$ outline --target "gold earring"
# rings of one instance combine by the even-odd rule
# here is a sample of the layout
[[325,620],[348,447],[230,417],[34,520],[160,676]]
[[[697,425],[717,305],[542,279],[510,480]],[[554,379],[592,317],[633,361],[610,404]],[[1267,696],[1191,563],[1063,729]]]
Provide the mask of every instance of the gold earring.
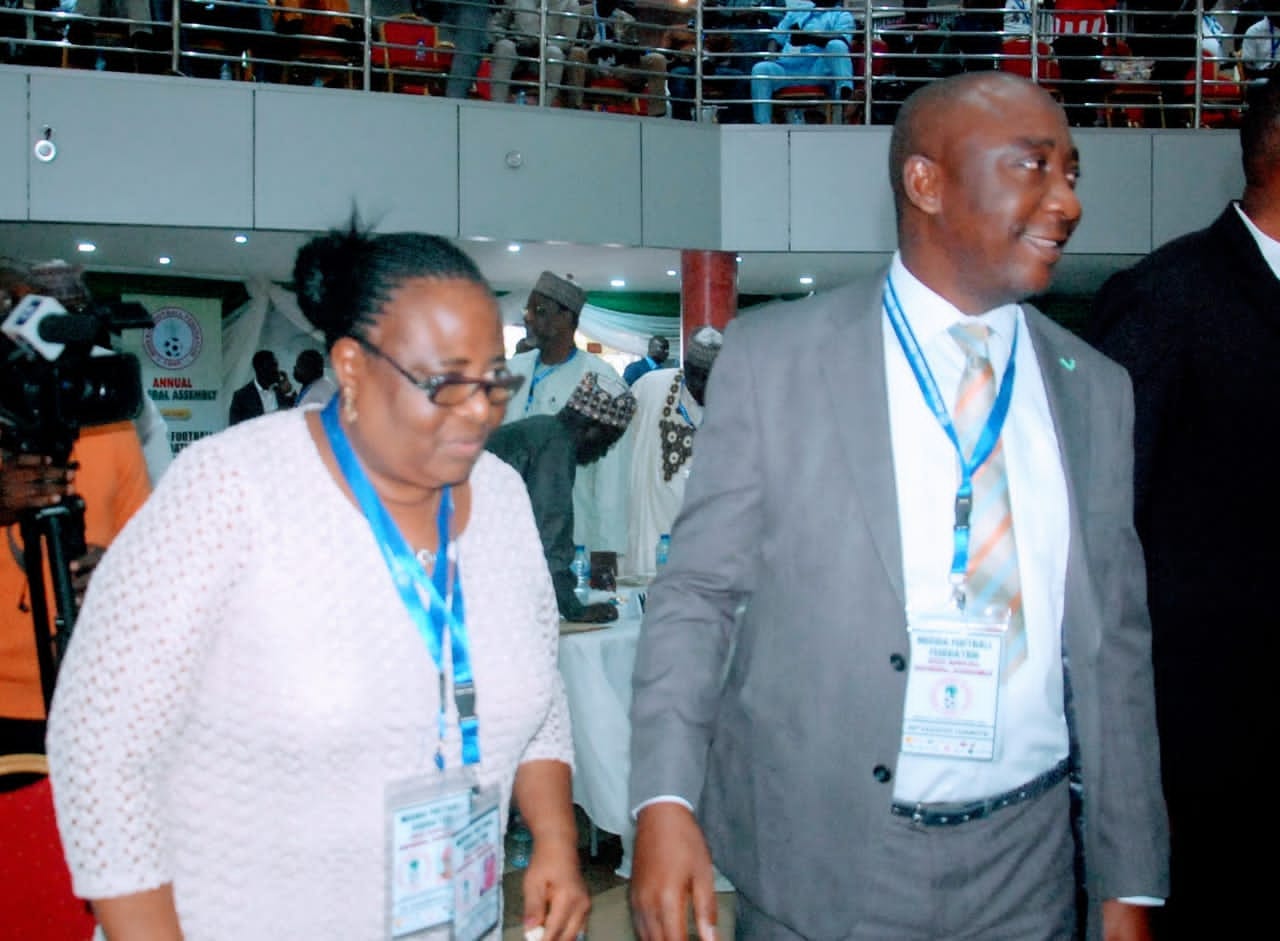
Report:
[[356,394],[354,386],[348,385],[342,387],[342,417],[347,424],[353,425],[357,422],[358,416],[356,405]]

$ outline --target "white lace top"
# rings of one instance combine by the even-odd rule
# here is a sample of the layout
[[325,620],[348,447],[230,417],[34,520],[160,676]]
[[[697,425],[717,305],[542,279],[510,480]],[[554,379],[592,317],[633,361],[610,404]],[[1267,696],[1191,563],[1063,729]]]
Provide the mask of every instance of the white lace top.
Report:
[[[393,586],[366,520],[345,497],[322,463],[298,409],[256,419],[194,444],[179,456],[148,503],[118,537],[95,575],[60,676],[49,728],[49,753],[58,820],[77,894],[88,899],[130,894],[172,882],[186,941],[365,940],[384,936],[384,785],[432,769],[438,702],[437,670]],[[514,471],[486,452],[472,471],[472,513],[458,548],[477,695],[482,783],[498,782],[508,802],[517,764],[534,758],[572,762],[572,743],[564,694],[556,664],[558,613],[525,488]],[[449,702],[448,765],[460,764],[456,712]]]

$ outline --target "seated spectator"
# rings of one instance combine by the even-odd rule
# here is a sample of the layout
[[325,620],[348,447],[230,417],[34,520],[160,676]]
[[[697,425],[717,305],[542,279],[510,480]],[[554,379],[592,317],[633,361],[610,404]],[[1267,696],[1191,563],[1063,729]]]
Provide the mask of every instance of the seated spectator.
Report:
[[1054,9],[1052,47],[1057,58],[1062,79],[1062,94],[1069,121],[1073,126],[1093,126],[1100,123],[1098,108],[1088,106],[1092,98],[1096,100],[1101,95],[1091,90],[1088,83],[1101,77],[1104,38],[1107,33],[1107,13],[1115,8],[1115,0],[1058,0]]
[[221,4],[203,3],[196,0],[181,0],[180,15],[183,26],[217,27],[218,29],[183,29],[181,45],[184,52],[193,52],[214,58],[183,58],[182,72],[193,76],[229,79],[235,76],[231,61],[240,59],[248,52],[267,59],[274,56],[274,27],[272,7],[268,0],[249,0],[236,4]]
[[777,90],[791,86],[828,83],[833,86],[833,97],[848,101],[853,97],[851,46],[855,22],[852,12],[836,7],[838,0],[796,0],[797,5],[783,17],[770,45],[782,53],[774,59],[757,62],[752,68],[751,91],[755,124],[769,124],[772,118],[772,96]]
[[1002,49],[1003,39],[1001,32],[1004,17],[997,10],[989,8],[989,0],[964,0],[961,12],[952,19],[940,50],[940,74],[949,75],[970,71],[993,70],[999,66],[998,56]]
[[[539,61],[541,57],[539,34],[541,17],[538,0],[505,0],[494,13],[491,23],[491,33],[495,36],[490,84],[492,101],[507,102],[510,97],[511,80],[519,59]],[[548,102],[555,105],[559,99],[567,52],[572,38],[578,35],[579,25],[577,0],[546,0],[546,17],[545,78]]]
[[1003,30],[1006,37],[1028,35],[1032,32],[1032,17],[1031,6],[1034,0],[1005,0],[1003,19]]
[[[703,99],[715,101],[719,110],[717,120],[721,123],[748,123],[753,119],[749,103],[750,85],[746,78],[760,53],[767,51],[770,38],[764,30],[772,28],[773,22],[767,12],[758,8],[758,0],[724,0],[718,5],[707,4],[703,17],[704,32],[702,69],[703,83]],[[693,58],[694,44],[691,28],[686,52],[670,70],[669,87],[674,118],[688,120],[693,118],[693,104],[696,99],[696,64]]]
[[592,4],[579,6],[583,32],[590,44],[586,47],[574,47],[568,55],[572,64],[568,71],[569,99],[572,106],[581,108],[585,100],[586,73],[589,69],[595,76],[617,80],[629,87],[639,78],[646,84],[647,113],[652,117],[666,114],[666,85],[667,61],[663,54],[654,50],[645,51],[640,42],[636,17],[623,8],[622,0],[595,0]]
[[1275,63],[1280,60],[1280,12],[1272,12],[1248,28],[1241,43],[1241,62],[1247,78],[1254,80],[1267,78],[1275,74]]

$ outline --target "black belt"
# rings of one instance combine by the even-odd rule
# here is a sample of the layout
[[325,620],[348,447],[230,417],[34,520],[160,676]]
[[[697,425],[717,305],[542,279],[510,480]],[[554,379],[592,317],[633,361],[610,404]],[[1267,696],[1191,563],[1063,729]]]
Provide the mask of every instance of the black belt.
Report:
[[891,805],[891,814],[909,818],[915,823],[927,826],[951,826],[987,817],[1000,810],[1040,796],[1065,779],[1068,774],[1068,761],[1064,759],[1051,769],[1018,787],[993,797],[969,802],[904,803],[895,801]]

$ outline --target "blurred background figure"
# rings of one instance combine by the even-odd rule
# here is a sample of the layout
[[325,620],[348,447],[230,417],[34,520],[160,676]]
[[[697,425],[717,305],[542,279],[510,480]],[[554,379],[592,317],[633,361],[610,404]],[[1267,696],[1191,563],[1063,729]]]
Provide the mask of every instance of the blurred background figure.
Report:
[[693,333],[684,354],[683,369],[668,368],[651,371],[639,379],[632,388],[638,408],[627,438],[631,461],[628,548],[623,569],[627,575],[651,576],[656,573],[656,546],[661,534],[668,534],[683,502],[686,483],[691,471],[695,436],[702,419],[707,381],[724,339],[721,333],[709,325]]
[[232,426],[249,419],[293,406],[296,397],[287,375],[280,369],[275,354],[268,350],[260,350],[254,354],[252,362],[254,378],[234,392],[230,408],[228,425]]
[[632,385],[642,376],[648,372],[659,368],[666,363],[669,353],[669,342],[666,337],[656,335],[649,338],[647,353],[644,357],[628,365],[624,370],[623,378],[628,386]]
[[575,577],[569,567],[575,553],[573,487],[578,467],[590,465],[602,458],[624,433],[637,406],[634,396],[615,378],[587,372],[563,408],[555,416],[533,416],[502,426],[491,435],[485,447],[519,472],[528,490],[543,550],[552,579],[561,618],[572,621],[598,623],[615,620],[619,614],[615,605],[605,602],[585,605],[574,595]]
[[306,349],[298,352],[293,371],[293,378],[299,385],[296,405],[300,407],[313,404],[318,405],[325,405],[337,390],[336,384],[326,376],[324,356],[319,350]]

